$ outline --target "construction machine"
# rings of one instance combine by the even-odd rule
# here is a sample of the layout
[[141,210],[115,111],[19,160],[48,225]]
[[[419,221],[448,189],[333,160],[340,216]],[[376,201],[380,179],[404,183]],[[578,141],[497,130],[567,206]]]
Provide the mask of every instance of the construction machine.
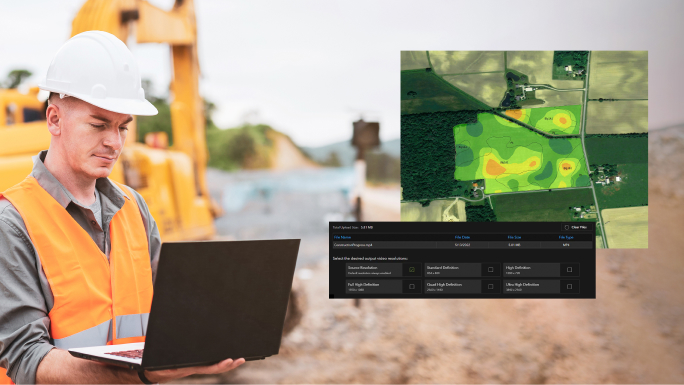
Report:
[[[207,152],[205,130],[204,103],[199,93],[199,64],[197,52],[197,32],[193,0],[176,0],[171,11],[164,11],[143,0],[87,0],[79,11],[72,23],[72,36],[88,30],[99,30],[111,33],[126,43],[133,37],[137,43],[165,43],[170,45],[172,72],[170,105],[173,141],[172,148],[166,148],[167,139],[164,132],[146,134],[145,144],[136,142],[137,134],[135,120],[128,125],[129,130],[124,149],[109,178],[134,188],[142,195],[158,225],[162,241],[210,239],[215,233],[213,219],[221,214],[220,206],[211,200],[206,183]],[[33,87],[26,95],[14,89],[0,89],[0,192],[16,184],[32,171],[32,156],[49,147],[50,137],[44,115],[45,105],[38,98],[38,87]],[[290,296],[283,334],[289,333],[299,322],[306,307],[305,296],[295,280]]]
[[[207,155],[203,98],[199,95],[198,80],[200,72],[197,51],[197,32],[193,0],[176,0],[171,11],[164,11],[143,0],[87,0],[72,22],[72,36],[88,30],[106,31],[116,36],[125,43],[134,37],[137,43],[166,43],[170,45],[172,60],[171,101],[170,105],[173,141],[172,148],[166,148],[164,133],[151,133],[145,138],[146,144],[136,142],[137,135],[135,121],[131,122],[125,146],[109,178],[134,188],[143,196],[158,226],[163,241],[209,239],[215,234],[213,220],[220,212],[219,206],[212,202],[207,188],[206,177]],[[38,98],[38,88],[32,88],[27,95],[14,90],[0,90],[0,192],[27,177],[32,168],[32,156],[49,147],[50,137],[44,117],[44,105]]]

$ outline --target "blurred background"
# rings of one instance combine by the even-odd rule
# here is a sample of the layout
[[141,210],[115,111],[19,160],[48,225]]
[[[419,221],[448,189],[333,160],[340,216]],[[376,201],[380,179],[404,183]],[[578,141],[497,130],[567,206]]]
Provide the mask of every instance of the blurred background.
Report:
[[[262,362],[251,362],[223,376],[195,376],[180,383],[684,383],[684,268],[682,231],[684,227],[684,124],[680,103],[684,3],[676,1],[578,1],[476,2],[338,1],[101,0],[23,1],[0,0],[0,171],[0,191],[16,183],[30,172],[30,157],[50,143],[41,114],[46,96],[33,88],[45,74],[52,56],[71,35],[87,29],[107,30],[125,40],[138,60],[147,97],[161,111],[156,117],[139,117],[112,178],[125,182],[143,194],[166,240],[302,238],[298,266],[281,353]],[[358,308],[351,301],[327,299],[328,220],[399,220],[399,78],[401,50],[648,50],[650,71],[649,250],[598,250],[596,300],[363,300]],[[378,145],[361,151],[352,145],[353,123],[361,121],[379,123]]]

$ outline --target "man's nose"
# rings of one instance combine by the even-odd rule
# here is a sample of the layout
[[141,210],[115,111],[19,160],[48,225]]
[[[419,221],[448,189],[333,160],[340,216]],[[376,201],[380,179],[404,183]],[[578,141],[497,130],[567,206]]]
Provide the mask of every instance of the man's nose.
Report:
[[121,149],[123,145],[124,141],[125,130],[120,130],[118,127],[114,127],[106,131],[105,137],[103,143],[106,147],[110,147],[117,151]]

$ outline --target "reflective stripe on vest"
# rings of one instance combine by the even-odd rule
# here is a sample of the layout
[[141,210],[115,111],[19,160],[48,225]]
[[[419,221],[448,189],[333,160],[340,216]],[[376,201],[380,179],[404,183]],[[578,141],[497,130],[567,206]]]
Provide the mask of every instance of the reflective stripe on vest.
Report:
[[[54,345],[59,348],[67,350],[71,348],[80,347],[99,346],[111,341],[113,336],[113,323],[110,319],[101,324],[64,338],[58,339],[54,339]],[[119,316],[116,317],[117,331],[116,335],[118,339],[134,337],[145,336],[149,317],[149,312],[142,314],[135,314]]]
[[51,320],[50,333],[55,345],[61,349],[144,341],[152,298],[152,277],[146,232],[138,206],[131,192],[123,185],[117,184],[127,195],[123,206],[114,216],[110,223],[111,248],[109,261],[89,235],[51,195],[41,187],[33,177],[27,177],[24,181],[0,194],[9,200],[21,215],[51,288],[54,298],[54,306],[48,315]]

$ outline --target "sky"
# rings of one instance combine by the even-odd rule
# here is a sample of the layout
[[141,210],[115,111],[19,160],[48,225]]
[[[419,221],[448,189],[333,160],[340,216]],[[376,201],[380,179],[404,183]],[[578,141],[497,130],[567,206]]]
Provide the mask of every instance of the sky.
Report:
[[[246,122],[267,124],[290,135],[299,146],[319,146],[350,139],[353,121],[360,117],[381,122],[381,140],[397,139],[400,134],[400,50],[649,50],[649,125],[654,129],[683,124],[679,103],[684,78],[681,74],[684,52],[681,38],[684,34],[684,1],[645,1],[473,1],[287,0],[195,0],[198,28],[198,47],[202,72],[200,92],[219,107],[213,118],[220,128],[234,127]],[[34,73],[29,83],[36,84],[44,76],[52,56],[69,37],[71,21],[85,0],[0,0],[0,80],[14,68],[26,68]],[[164,95],[171,77],[168,45],[146,44],[131,47],[139,62],[143,78],[152,79],[157,94]],[[164,9],[171,9],[174,0],[150,0],[152,4]]]

